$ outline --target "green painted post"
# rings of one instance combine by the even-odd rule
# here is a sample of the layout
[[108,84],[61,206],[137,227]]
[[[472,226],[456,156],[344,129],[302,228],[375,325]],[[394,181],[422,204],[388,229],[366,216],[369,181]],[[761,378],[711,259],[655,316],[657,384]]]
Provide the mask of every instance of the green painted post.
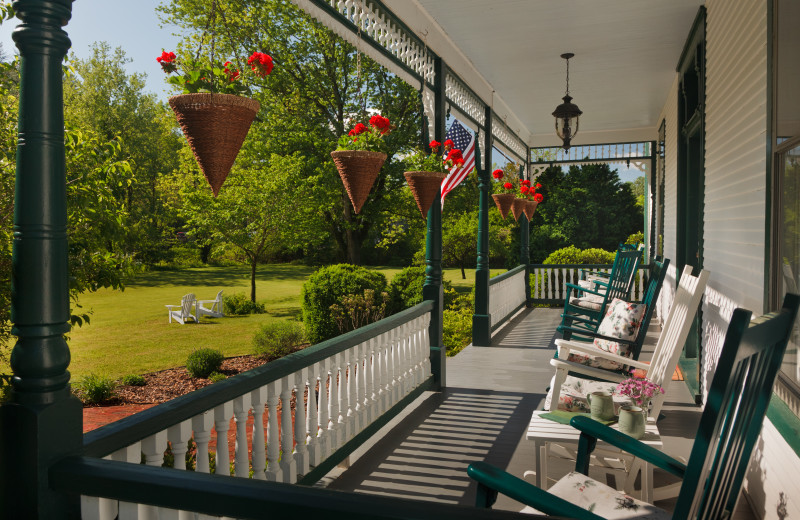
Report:
[[[426,275],[423,290],[423,300],[434,300],[434,307],[429,328],[430,344],[430,358],[432,374],[434,378],[434,390],[443,390],[446,386],[446,348],[443,344],[443,294],[441,261],[442,253],[441,192],[439,192],[433,202],[427,216],[426,255]],[[443,60],[437,56],[434,63],[435,82],[434,121],[435,139],[440,142],[444,142],[446,123],[446,66]]]
[[18,338],[9,360],[13,371],[11,400],[0,408],[0,513],[4,518],[26,518],[53,519],[79,516],[78,497],[61,495],[48,488],[48,471],[53,462],[68,454],[78,453],[82,444],[82,405],[70,392],[68,367],[70,355],[64,336],[69,330],[68,256],[62,76],[62,61],[71,43],[62,28],[70,18],[72,0],[18,0],[12,3],[21,22],[12,35],[20,52],[19,113],[12,274],[12,332]]
[[472,344],[476,346],[491,346],[491,317],[489,311],[489,283],[490,279],[489,262],[489,199],[490,183],[489,172],[492,162],[492,109],[488,105],[485,109],[485,117],[484,140],[485,160],[480,164],[480,143],[476,142],[476,167],[478,167],[479,187],[479,205],[477,239],[477,261],[475,283],[475,304],[473,318]]
[[[525,276],[524,280],[525,288],[526,307],[530,307],[530,286],[529,267],[530,261],[529,248],[530,228],[529,221],[526,215],[524,213],[520,217],[520,264],[525,266]],[[520,167],[520,178],[522,178],[524,169]]]

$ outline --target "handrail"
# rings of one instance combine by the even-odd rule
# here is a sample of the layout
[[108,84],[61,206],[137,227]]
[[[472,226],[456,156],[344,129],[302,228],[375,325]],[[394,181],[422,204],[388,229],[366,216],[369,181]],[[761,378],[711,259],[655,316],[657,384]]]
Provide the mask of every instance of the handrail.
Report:
[[291,354],[251,370],[109,424],[84,434],[84,455],[102,457],[131,443],[163,430],[167,426],[179,423],[246,393],[253,391],[296,372],[393,329],[432,310],[433,301],[424,302],[374,323]]
[[489,283],[490,286],[494,285],[504,280],[517,274],[525,269],[525,265],[520,265],[506,272],[490,278]]
[[[566,283],[577,284],[581,277],[580,270],[609,273],[614,264],[528,264],[531,280],[531,303],[535,304],[558,305],[563,305],[567,292]],[[645,274],[649,272],[652,264],[639,264],[631,295],[631,299],[635,301],[641,300],[645,287]]]

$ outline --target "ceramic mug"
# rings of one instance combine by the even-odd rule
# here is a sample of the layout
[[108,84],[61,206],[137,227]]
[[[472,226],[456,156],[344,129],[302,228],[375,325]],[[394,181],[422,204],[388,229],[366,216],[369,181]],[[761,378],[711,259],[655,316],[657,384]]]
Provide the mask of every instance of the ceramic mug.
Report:
[[645,416],[641,407],[629,405],[621,407],[619,417],[619,431],[635,439],[639,439],[642,438],[645,432]]
[[598,420],[607,421],[614,418],[614,405],[611,393],[604,391],[597,391],[589,394],[588,399],[590,406],[591,418]]

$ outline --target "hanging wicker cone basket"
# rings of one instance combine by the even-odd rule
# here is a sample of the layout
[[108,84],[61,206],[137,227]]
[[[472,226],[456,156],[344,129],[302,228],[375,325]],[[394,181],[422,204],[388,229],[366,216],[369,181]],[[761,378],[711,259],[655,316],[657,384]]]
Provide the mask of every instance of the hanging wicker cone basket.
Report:
[[526,200],[518,198],[514,198],[512,202],[511,209],[514,217],[517,222],[524,211]]
[[339,150],[331,152],[331,155],[356,213],[359,213],[368,196],[382,166],[387,157],[385,153],[379,152],[356,150]]
[[499,194],[493,194],[492,196],[499,211],[504,219],[506,218],[512,205],[514,198],[514,194],[504,193]]
[[529,222],[530,222],[533,216],[538,205],[538,202],[529,200],[525,201],[524,212]]
[[236,158],[255,116],[260,108],[259,102],[249,98],[227,94],[196,93],[174,96],[169,99],[169,103],[194,154],[200,168],[211,187],[214,197],[216,197]]
[[427,221],[427,214],[439,191],[441,185],[446,175],[445,173],[422,171],[411,171],[403,173],[412,192],[423,219]]

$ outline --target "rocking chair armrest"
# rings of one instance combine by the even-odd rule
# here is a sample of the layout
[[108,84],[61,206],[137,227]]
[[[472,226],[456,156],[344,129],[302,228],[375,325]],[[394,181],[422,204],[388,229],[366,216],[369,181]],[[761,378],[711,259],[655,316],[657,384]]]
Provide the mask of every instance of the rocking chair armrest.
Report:
[[598,292],[594,290],[585,288],[568,282],[567,283],[566,281],[565,286],[570,289],[574,289],[578,291],[594,294],[598,296],[605,296],[605,293]]
[[589,275],[596,276],[604,278],[610,278],[610,273],[605,272],[601,271],[595,271],[591,269],[587,269],[583,268],[579,270],[585,275]]
[[650,368],[649,364],[645,363],[599,349],[588,343],[580,343],[557,339],[556,344],[558,351],[558,360],[566,360],[569,356],[569,352],[576,351],[581,354],[586,354],[612,361],[625,365],[646,370]]
[[574,518],[578,520],[599,520],[601,517],[550,493],[483,461],[470,464],[467,469],[468,475],[474,480],[478,482],[477,507],[490,507],[495,501],[497,492],[530,506],[546,514]]
[[[583,466],[588,469],[589,456],[596,440],[601,440],[656,466],[678,477],[683,478],[686,471],[686,465],[661,451],[639,441],[604,424],[584,416],[575,416],[570,421],[570,425],[582,432],[579,443],[580,449],[576,462],[576,471],[582,471]],[[588,447],[589,453],[584,453]]]
[[629,345],[635,345],[636,341],[624,339],[611,337],[599,334],[599,333],[584,329],[569,327],[561,327],[558,332],[563,332],[567,331],[575,335],[588,336],[594,339],[599,339],[606,340]]
[[557,371],[566,370],[567,374],[574,375],[578,377],[588,377],[595,380],[618,384],[631,377],[629,374],[623,372],[588,366],[572,361],[565,361],[554,358],[549,362]]

